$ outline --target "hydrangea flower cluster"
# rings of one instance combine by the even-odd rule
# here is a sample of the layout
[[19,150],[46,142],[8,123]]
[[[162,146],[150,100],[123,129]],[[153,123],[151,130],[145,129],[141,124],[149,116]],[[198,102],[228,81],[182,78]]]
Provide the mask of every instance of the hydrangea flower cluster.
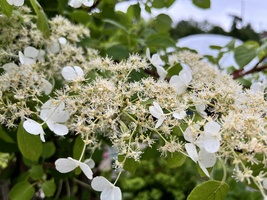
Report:
[[[51,131],[58,136],[69,138],[75,135],[80,138],[84,145],[79,159],[67,156],[55,159],[55,169],[62,173],[68,173],[79,167],[86,177],[91,180],[91,187],[95,190],[101,192],[100,196],[102,200],[114,199],[119,200],[123,198],[120,188],[116,185],[119,178],[124,172],[125,162],[129,159],[139,162],[145,149],[150,147],[158,149],[163,156],[175,153],[181,153],[197,163],[207,177],[214,176],[208,169],[214,167],[218,158],[226,163],[231,163],[233,176],[236,180],[249,183],[254,183],[261,191],[265,198],[266,178],[264,168],[256,174],[250,173],[252,165],[266,165],[267,151],[266,140],[267,130],[266,111],[267,103],[264,97],[264,89],[261,85],[256,83],[249,89],[244,90],[240,84],[203,62],[199,56],[186,51],[172,54],[169,60],[169,68],[175,67],[178,63],[185,67],[176,74],[170,74],[158,52],[151,57],[148,49],[146,58],[135,54],[120,62],[115,62],[108,58],[101,58],[95,50],[77,47],[76,43],[83,37],[89,36],[89,31],[84,27],[74,25],[62,17],[56,17],[50,21],[52,36],[48,39],[43,38],[31,21],[30,15],[26,15],[25,24],[16,16],[12,16],[10,20],[22,26],[33,28],[31,33],[22,30],[19,38],[17,32],[11,30],[19,28],[10,26],[3,29],[0,39],[6,42],[3,47],[5,53],[0,55],[2,72],[0,80],[1,99],[0,104],[0,124],[8,128],[16,128],[19,121],[23,122],[23,127],[28,134],[39,135],[41,141],[45,143]],[[102,176],[94,176],[95,168],[91,161],[83,160],[84,155],[93,154],[96,148],[107,148],[103,144],[109,144],[122,159],[115,158],[113,166],[118,172],[116,181],[112,183]],[[152,66],[156,67],[159,77],[142,77],[135,82],[131,76],[131,72],[144,71]],[[72,0],[68,3],[74,7],[91,5],[92,1],[76,1]],[[55,87],[55,83],[60,83],[61,87]],[[7,42],[14,41],[18,38],[16,44]],[[19,1],[9,1],[17,4]]]

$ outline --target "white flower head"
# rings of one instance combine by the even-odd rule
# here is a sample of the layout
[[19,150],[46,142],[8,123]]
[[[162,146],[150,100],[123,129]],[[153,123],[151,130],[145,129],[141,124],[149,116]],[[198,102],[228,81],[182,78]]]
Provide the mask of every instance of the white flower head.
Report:
[[43,121],[45,121],[50,130],[54,132],[56,134],[62,136],[67,134],[68,133],[68,129],[64,124],[60,124],[66,122],[69,118],[70,117],[69,113],[65,110],[64,111],[65,106],[64,102],[53,100],[49,99],[41,108],[40,117]]
[[153,102],[153,106],[151,106],[150,105],[149,110],[152,115],[153,116],[158,119],[158,121],[155,126],[155,128],[157,128],[162,125],[163,122],[165,118],[163,111],[159,104],[157,102]]
[[185,111],[181,111],[180,113],[175,112],[174,114],[173,112],[173,117],[179,120],[180,120],[184,119],[187,115]]
[[220,126],[217,122],[211,121],[207,123],[206,123],[204,127],[204,134],[199,137],[199,141],[202,143],[203,147],[206,151],[210,153],[214,153],[218,151],[220,147],[221,134],[220,133]]
[[204,149],[200,149],[199,153],[197,153],[197,150],[195,145],[191,143],[186,143],[185,146],[185,148],[190,158],[196,163],[198,163],[203,172],[209,177],[209,174],[206,168],[208,168],[213,167],[216,162],[216,156],[214,153],[210,153],[208,152]]
[[100,199],[103,200],[121,200],[122,198],[122,194],[120,188],[109,182],[105,177],[101,176],[97,176],[92,180],[91,185],[94,190],[99,191],[101,192]]
[[179,95],[184,94],[186,90],[190,83],[192,79],[192,75],[190,70],[188,69],[182,69],[177,77],[177,75],[172,76],[169,82],[176,92]]
[[69,0],[68,5],[74,8],[78,8],[82,6],[83,5],[87,7],[89,7],[93,6],[94,2],[94,0]]
[[6,0],[8,4],[9,3],[10,5],[21,6],[24,4],[24,0]]
[[58,171],[62,173],[67,173],[73,170],[77,167],[79,166],[88,179],[92,179],[92,175],[93,175],[91,168],[87,164],[74,159],[70,157],[66,158],[60,158],[55,161],[55,166]]
[[44,142],[45,142],[45,138],[44,137],[45,133],[42,127],[42,125],[35,121],[31,119],[27,118],[26,117],[26,121],[23,122],[23,126],[26,131],[31,134],[36,135],[40,135],[41,140]]
[[83,81],[84,79],[84,73],[80,66],[76,66],[70,67],[72,66],[67,66],[63,68],[61,73],[65,80],[70,81]]

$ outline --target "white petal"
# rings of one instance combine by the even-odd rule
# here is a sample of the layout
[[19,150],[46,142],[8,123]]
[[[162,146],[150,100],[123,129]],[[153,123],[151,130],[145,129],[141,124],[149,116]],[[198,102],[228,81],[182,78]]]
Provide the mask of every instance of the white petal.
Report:
[[150,49],[148,47],[146,50],[146,56],[149,61],[151,60],[150,51]]
[[83,0],[83,5],[89,7],[93,6],[94,2],[94,0]]
[[75,169],[78,165],[76,162],[71,159],[61,158],[59,160],[58,158],[55,162],[55,166],[58,171],[62,173],[67,173]]
[[205,133],[210,134],[218,133],[220,130],[220,126],[217,122],[211,121],[207,123],[206,123],[204,127],[204,129]]
[[186,143],[185,146],[185,148],[190,158],[191,158],[196,164],[198,160],[198,156],[197,152],[196,147],[194,144],[190,143]]
[[157,102],[153,102],[153,105],[155,106],[150,106],[149,109],[150,113],[156,118],[158,118],[162,117],[163,113],[164,115],[163,111]]
[[179,76],[175,75],[173,75],[170,80],[169,82],[171,85],[175,85],[176,83],[181,82],[181,80]]
[[191,127],[187,127],[186,130],[185,130],[183,135],[186,141],[193,143],[196,138],[195,137],[193,134],[192,130],[191,132]]
[[155,126],[155,128],[157,128],[162,125],[165,118],[164,117],[160,117],[159,119],[158,117],[158,120]]
[[80,163],[79,165],[81,169],[88,179],[92,179],[92,175],[93,175],[91,168],[86,164],[81,162]]
[[76,76],[76,79],[80,79],[84,77],[84,73],[81,67],[77,66],[72,67],[74,68]]
[[70,0],[68,3],[68,5],[74,8],[79,8],[82,4],[82,0]]
[[185,118],[186,116],[187,115],[185,111],[181,111],[180,113],[173,113],[173,117],[180,120]]
[[47,46],[47,50],[51,53],[57,54],[56,53],[60,52],[60,45],[58,41],[54,42],[52,42]]
[[190,71],[191,70],[189,70],[184,69],[180,71],[179,76],[184,83],[188,86],[188,85],[191,81],[192,79],[192,75]]
[[150,59],[151,64],[155,66],[156,67],[165,65],[164,64],[164,62],[163,62],[158,54],[153,54],[151,60]]
[[214,153],[210,153],[205,150],[206,149],[201,149],[199,152],[199,162],[201,162],[206,168],[213,167],[215,165],[216,161],[216,155]]
[[205,166],[200,162],[198,163],[203,172],[207,175],[206,176],[210,177],[209,173]]
[[24,4],[24,0],[7,0],[7,1],[10,5],[21,6]]
[[264,178],[263,180],[263,184],[262,182],[264,188],[267,189],[267,178]]
[[218,152],[218,151],[220,147],[220,138],[208,137],[204,137],[203,141],[203,145],[206,151],[210,153],[214,153]]
[[75,80],[76,76],[76,74],[74,68],[70,66],[67,66],[63,68],[61,73],[65,80],[70,81],[71,81]]
[[116,187],[112,185],[113,186],[109,188],[105,188],[102,192],[100,196],[100,199],[103,200],[121,200],[122,198],[122,196],[121,191],[119,187]]
[[18,70],[18,67],[15,63],[11,62],[12,63],[7,63],[2,66],[2,67],[5,71],[9,73],[14,72]]
[[67,41],[65,37],[59,37],[58,40],[61,45],[66,45],[67,43]]
[[43,78],[41,80],[42,82],[42,86],[41,84],[42,87],[40,89],[42,92],[43,90],[46,95],[50,94],[53,88],[52,84],[45,79]]
[[48,120],[47,122],[46,120],[47,125],[51,131],[53,131],[56,135],[63,136],[67,134],[68,134],[68,129],[65,125],[56,123],[52,121]]
[[44,135],[45,134],[41,124],[40,124],[37,122],[31,119],[26,119],[28,120],[24,121],[23,126],[25,130],[29,133],[35,135],[39,135],[40,133],[40,137],[43,142],[45,142]]
[[87,159],[83,162],[88,165],[91,169],[95,167],[95,163],[93,159],[89,158],[91,159]]
[[91,183],[92,188],[97,191],[102,191],[107,188],[109,188],[113,186],[114,185],[110,183],[105,177],[101,176],[98,176],[94,178]]
[[29,46],[24,49],[24,54],[26,57],[35,58],[38,56],[39,52],[37,49],[31,46]]
[[34,59],[30,58],[29,58],[25,56],[24,55],[20,50],[19,53],[19,59],[21,64],[30,65],[31,64],[35,64],[36,62]]
[[162,66],[158,66],[156,67],[157,71],[158,76],[159,74],[159,79],[162,80],[164,80],[167,74],[167,72]]

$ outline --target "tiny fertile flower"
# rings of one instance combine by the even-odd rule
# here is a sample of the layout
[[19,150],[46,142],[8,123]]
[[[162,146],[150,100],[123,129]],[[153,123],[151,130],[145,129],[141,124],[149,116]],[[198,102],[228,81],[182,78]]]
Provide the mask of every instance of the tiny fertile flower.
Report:
[[82,6],[83,5],[87,7],[91,7],[94,3],[94,0],[69,0],[68,5],[74,8],[78,8]]
[[92,175],[93,175],[91,168],[87,164],[74,159],[70,157],[66,158],[60,158],[55,161],[55,166],[58,171],[62,173],[67,173],[73,170],[79,166],[88,179],[92,179]]
[[185,148],[190,158],[196,163],[198,163],[203,172],[209,177],[209,174],[206,168],[213,167],[216,162],[216,156],[214,153],[210,153],[208,152],[204,149],[200,149],[199,153],[197,153],[197,150],[195,145],[191,143],[187,143],[186,145],[185,143]]
[[22,6],[24,4],[24,0],[7,0],[7,3],[11,4],[9,5]]
[[44,142],[45,142],[45,138],[44,137],[45,133],[42,127],[42,125],[35,121],[31,119],[27,118],[25,122],[24,120],[23,126],[26,131],[31,134],[36,135],[40,135],[41,140]]
[[53,100],[49,100],[41,107],[40,118],[44,121],[45,121],[50,130],[54,132],[56,134],[62,136],[67,134],[68,132],[68,128],[64,125],[60,123],[62,123],[66,122],[69,118],[69,114],[65,109],[64,111],[65,106],[64,102],[61,102]]
[[150,105],[149,110],[152,115],[153,116],[158,119],[158,121],[155,126],[155,128],[157,128],[162,125],[163,122],[165,118],[163,111],[159,104],[157,102],[153,102],[153,106],[151,106]]
[[188,86],[192,79],[192,75],[190,70],[188,69],[184,69],[180,71],[179,76],[176,75],[172,76],[169,82],[174,89],[177,93],[179,95],[183,94],[186,90]]
[[63,76],[65,80],[70,81],[79,81],[84,80],[84,74],[83,70],[78,66],[76,66],[70,67],[72,66],[67,66],[62,69],[62,76]]
[[103,200],[121,200],[122,198],[122,196],[120,188],[109,182],[106,178],[101,176],[97,176],[92,180],[91,185],[94,190],[99,191],[101,192],[100,199]]

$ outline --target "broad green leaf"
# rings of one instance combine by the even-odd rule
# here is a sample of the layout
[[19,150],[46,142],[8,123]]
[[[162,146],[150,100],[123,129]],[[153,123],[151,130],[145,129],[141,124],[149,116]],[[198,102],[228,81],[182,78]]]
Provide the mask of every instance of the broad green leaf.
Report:
[[190,194],[187,198],[187,200],[224,200],[226,196],[229,189],[229,186],[224,182],[223,182],[212,180],[205,182],[200,185],[197,186],[192,190]]
[[54,194],[56,190],[56,185],[54,181],[54,179],[50,179],[52,180],[45,181],[42,186],[42,189],[46,197],[52,197]]
[[207,9],[210,8],[211,3],[210,0],[193,0],[193,3],[198,7],[203,9]]
[[168,15],[164,14],[160,14],[156,17],[155,21],[155,25],[156,29],[160,32],[168,32],[172,27],[172,20]]
[[50,157],[55,153],[56,149],[56,148],[53,142],[47,142],[43,144],[43,149],[42,154],[41,156],[45,159]]
[[80,157],[84,146],[84,143],[80,135],[78,135],[75,140],[73,150],[73,158],[79,160]]
[[162,47],[166,48],[171,47],[176,47],[176,43],[166,34],[158,33],[157,34],[153,34],[148,37],[146,42],[148,47],[150,48],[153,47]]
[[160,9],[158,8],[164,8],[165,7],[169,8],[175,1],[176,0],[155,0],[153,1],[152,2],[152,7]]
[[252,82],[248,80],[243,78],[237,78],[239,79],[235,79],[244,86],[248,88],[249,87],[250,87],[252,83],[250,83]]
[[44,173],[43,167],[40,165],[34,165],[30,170],[30,175],[33,180],[37,180],[41,179]]
[[34,10],[37,15],[37,25],[38,29],[42,32],[45,37],[48,38],[50,35],[50,30],[48,22],[48,20],[44,11],[40,5],[37,1],[38,0],[30,0],[32,6]]
[[235,60],[239,66],[240,68],[244,68],[244,66],[245,66],[249,63],[257,56],[256,54],[258,46],[259,46],[257,42],[249,41],[237,47],[234,51],[234,56]]
[[25,131],[23,127],[23,121],[20,122],[17,133],[17,137],[18,145],[19,149],[24,157],[32,161],[38,161],[38,160],[41,155],[43,146],[39,136],[30,134]]
[[[124,169],[129,172],[134,174],[136,170],[139,165],[139,162],[136,161],[132,158],[127,158],[124,163],[123,168]],[[122,162],[124,160],[125,156],[121,155],[119,155],[118,158],[119,161]]]
[[131,5],[130,5],[127,10],[127,14],[131,19],[134,18],[138,20],[140,19],[141,8],[140,7],[139,3]]
[[86,25],[87,24],[90,22],[91,16],[88,14],[89,13],[81,10],[75,10],[69,14],[70,18],[77,22],[81,23]]
[[2,126],[0,126],[0,139],[1,139],[6,142],[10,143],[14,143],[13,139],[8,135],[8,132],[7,134],[5,130],[4,130]]
[[116,45],[111,47],[106,50],[106,54],[110,57],[112,57],[113,60],[121,60],[127,58],[129,56],[130,52],[128,48],[122,45]]
[[103,19],[103,23],[104,22],[111,24],[124,31],[128,34],[129,34],[129,33],[126,27],[114,20],[110,19]]
[[169,168],[174,168],[179,167],[183,165],[186,159],[186,156],[181,153],[176,152],[174,153],[168,153],[167,160],[167,164]]
[[0,0],[0,6],[3,13],[4,14],[9,17],[12,15],[13,8],[14,7],[9,4],[9,2],[8,4],[6,0]]
[[9,196],[10,196],[10,200],[28,200],[32,199],[33,196],[35,191],[33,187],[29,182],[25,181],[24,181],[16,184],[11,190]]
[[233,50],[235,47],[235,41],[237,40],[233,39],[224,47],[226,47],[230,50]]

